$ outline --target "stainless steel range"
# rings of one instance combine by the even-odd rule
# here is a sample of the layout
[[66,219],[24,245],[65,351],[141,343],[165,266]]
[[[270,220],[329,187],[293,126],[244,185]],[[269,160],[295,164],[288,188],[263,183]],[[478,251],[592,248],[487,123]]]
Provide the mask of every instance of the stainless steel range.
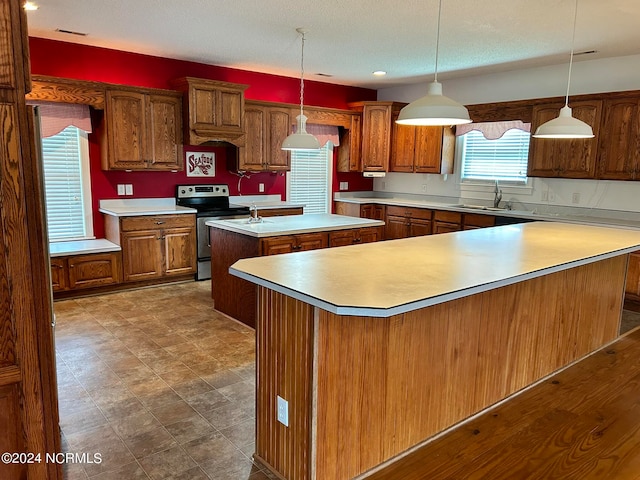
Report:
[[176,190],[176,204],[182,206],[196,209],[197,272],[195,280],[205,280],[211,278],[211,250],[209,238],[209,228],[204,223],[210,220],[237,218],[247,218],[249,214],[249,207],[229,207],[229,192],[228,185],[220,184],[199,184],[197,185],[177,185]]

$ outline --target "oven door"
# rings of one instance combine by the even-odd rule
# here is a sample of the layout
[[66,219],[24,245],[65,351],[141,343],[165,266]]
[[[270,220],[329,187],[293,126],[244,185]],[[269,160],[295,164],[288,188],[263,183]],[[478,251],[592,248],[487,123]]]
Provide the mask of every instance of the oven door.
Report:
[[197,260],[197,265],[196,280],[206,280],[211,278],[211,254],[212,256],[210,241],[209,228],[205,223],[211,220],[213,220],[247,218],[247,215],[213,216],[202,215],[204,216],[197,216],[196,221]]

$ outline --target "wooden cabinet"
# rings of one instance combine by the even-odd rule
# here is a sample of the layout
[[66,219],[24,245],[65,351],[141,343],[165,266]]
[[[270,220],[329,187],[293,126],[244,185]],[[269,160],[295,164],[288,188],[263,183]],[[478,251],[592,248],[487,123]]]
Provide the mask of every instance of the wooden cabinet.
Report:
[[185,113],[184,117],[185,129],[185,138],[190,145],[199,145],[208,141],[225,140],[240,146],[244,143],[244,91],[249,85],[238,84],[188,77],[184,77],[171,82],[171,86],[183,92]]
[[343,127],[340,131],[340,144],[337,149],[337,172],[357,172],[362,171],[361,151],[362,145],[362,126],[361,115],[353,113],[351,116],[349,129]]
[[[587,178],[596,178],[596,165],[597,145],[602,112],[602,100],[586,100],[571,103],[573,116],[589,124],[593,129],[596,138],[586,139],[541,139],[531,138],[529,153],[528,175],[536,177]],[[562,104],[554,103],[533,106],[532,133],[536,130],[538,126],[558,116]]]
[[244,130],[246,134],[246,146],[241,148],[237,160],[237,164],[233,169],[241,171],[281,171],[290,169],[290,152],[281,149],[282,143],[291,131],[291,117],[289,108],[279,107],[257,102],[246,102],[244,116]]
[[466,230],[489,227],[495,226],[496,218],[492,215],[475,214],[469,213],[463,213],[463,229]]
[[368,228],[350,229],[338,231],[333,231],[329,233],[329,246],[331,247],[355,245],[358,244],[375,242],[381,240],[382,234],[380,227],[366,227]]
[[365,218],[383,221],[385,221],[385,205],[375,204],[364,204],[360,206],[360,217]]
[[393,123],[392,148],[389,168],[391,172],[426,173],[434,173],[438,174],[453,173],[455,135],[450,127],[438,127],[402,125],[395,123],[399,112],[393,115]]
[[265,238],[260,240],[260,253],[262,256],[271,255],[323,248],[328,246],[328,233],[306,233],[308,234],[289,235]]
[[264,217],[282,216],[297,215],[303,215],[303,207],[278,208],[265,209],[261,209],[258,206],[258,212],[259,216]]
[[625,292],[625,299],[640,302],[640,251],[637,251],[630,254],[627,272]]
[[434,212],[433,219],[433,234],[438,234],[459,231],[462,229],[462,213],[449,211],[442,211],[438,210]]
[[598,177],[602,179],[619,180],[635,180],[640,179],[640,98],[636,97],[629,98],[618,98],[608,99],[604,101],[601,135],[598,141]]
[[408,207],[395,206],[387,205],[386,210],[385,239],[396,239],[433,234],[432,229],[432,211],[427,209]]
[[113,285],[121,282],[121,254],[117,252],[108,252],[57,257],[51,258],[51,273],[52,287],[54,292],[83,289],[108,285]]
[[128,282],[166,279],[167,278],[192,275],[196,269],[195,215],[189,214],[172,215],[117,217],[105,215],[105,229],[107,239],[122,246],[123,276],[123,281]]
[[106,132],[106,140],[103,144],[102,167],[107,170],[183,170],[182,147],[181,99],[174,93],[152,94],[135,91],[123,91],[107,90],[105,110]]
[[176,92],[139,89],[131,90],[119,90],[107,89],[105,100],[105,116],[103,128],[100,129],[102,154],[102,169],[107,170],[182,170],[184,166],[182,154],[182,110],[180,94]]

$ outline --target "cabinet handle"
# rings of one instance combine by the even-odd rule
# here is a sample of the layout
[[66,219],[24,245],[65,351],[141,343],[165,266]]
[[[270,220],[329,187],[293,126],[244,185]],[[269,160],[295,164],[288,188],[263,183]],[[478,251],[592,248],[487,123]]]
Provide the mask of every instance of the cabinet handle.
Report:
[[162,237],[158,237],[155,239],[160,240],[162,239]]
[[356,243],[361,242],[361,238],[358,238],[354,239],[354,242]]
[[298,250],[302,248],[302,246],[300,245],[296,245],[292,246],[292,249],[294,250]]
[[156,223],[155,221],[156,225],[161,225],[165,223],[165,221],[156,221]]

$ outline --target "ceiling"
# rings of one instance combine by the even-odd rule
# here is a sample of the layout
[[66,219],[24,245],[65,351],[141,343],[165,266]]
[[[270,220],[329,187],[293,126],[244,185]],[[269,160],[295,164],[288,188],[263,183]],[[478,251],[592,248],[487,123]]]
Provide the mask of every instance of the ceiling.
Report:
[[[254,0],[34,0],[40,9],[28,12],[29,35],[33,36],[241,69],[295,77],[300,77],[300,37],[295,28],[307,29],[305,48],[305,79],[376,89],[433,80],[438,0]],[[563,63],[569,60],[575,4],[572,0],[443,0],[438,71],[440,79]],[[640,0],[580,0],[578,6],[575,52],[598,51],[576,57],[574,61],[640,54]],[[372,76],[373,70],[386,70],[388,75],[381,78]],[[85,36],[56,32],[56,28],[85,34]]]

